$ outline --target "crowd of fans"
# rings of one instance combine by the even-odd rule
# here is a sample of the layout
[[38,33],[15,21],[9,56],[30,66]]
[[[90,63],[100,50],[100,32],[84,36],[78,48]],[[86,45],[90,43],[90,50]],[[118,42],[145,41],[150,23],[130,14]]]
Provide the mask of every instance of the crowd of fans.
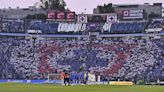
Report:
[[163,28],[164,24],[164,19],[159,19],[161,20],[156,19],[158,20],[153,20],[148,27],[149,28]]
[[163,30],[160,32],[164,32],[164,18],[160,19],[156,19],[152,20],[150,24],[148,25],[148,29],[150,29],[161,28]]
[[[151,40],[147,40],[141,39],[140,40],[132,39],[124,40],[126,39],[113,40],[109,40],[105,39],[101,40],[89,40],[61,39],[35,39],[23,37],[16,37],[18,38],[10,37],[0,37],[0,79],[47,79],[48,74],[57,74],[64,70],[69,70],[74,78],[78,80],[77,76],[78,77],[84,76],[85,72],[93,74],[102,78],[117,80],[132,80],[130,81],[144,80],[148,82],[153,81],[157,81],[157,79],[164,80],[164,40],[163,38]],[[49,22],[40,20],[28,21],[24,22],[23,20],[6,20],[0,21],[0,31],[7,33],[25,33],[29,30],[40,30],[44,34],[60,33],[65,32],[67,33],[72,32],[97,32],[117,34],[127,33],[145,33],[146,26],[149,29],[162,28],[164,33],[164,19],[152,21],[148,26],[145,22],[131,22],[121,23],[121,22],[110,24],[112,23],[88,23],[84,24],[80,23],[65,23]]]
[[164,77],[164,39],[152,40],[137,40],[133,39],[129,40],[122,39],[118,40],[105,40],[107,39],[91,41],[87,40],[82,40],[50,39],[37,39],[13,38],[9,38],[0,38],[0,73],[0,78],[3,79],[7,78],[16,79],[47,79],[47,74],[54,74],[59,72],[63,70],[68,70],[72,72],[76,72],[77,73],[83,71],[88,71],[96,75],[108,77],[115,79],[124,80],[139,80],[141,79],[147,81],[155,81]]
[[24,29],[24,21],[22,20],[2,20],[4,21],[0,21],[0,26],[1,24],[0,29],[1,27],[0,31],[2,32],[9,33],[24,33],[25,32]]

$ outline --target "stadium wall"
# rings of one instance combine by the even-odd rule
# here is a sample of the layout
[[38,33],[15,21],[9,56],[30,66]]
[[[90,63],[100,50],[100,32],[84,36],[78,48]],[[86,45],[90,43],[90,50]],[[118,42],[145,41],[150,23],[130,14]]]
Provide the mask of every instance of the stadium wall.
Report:
[[10,80],[0,80],[0,83],[26,83],[39,84],[51,83],[58,84],[62,84],[62,81],[58,80],[12,80],[8,79]]

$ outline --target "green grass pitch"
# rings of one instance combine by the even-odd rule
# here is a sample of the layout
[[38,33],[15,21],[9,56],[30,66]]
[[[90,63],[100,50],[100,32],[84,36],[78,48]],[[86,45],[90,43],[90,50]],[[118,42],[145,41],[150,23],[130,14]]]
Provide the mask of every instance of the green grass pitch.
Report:
[[8,83],[1,83],[0,86],[0,92],[164,92],[164,86],[120,86],[104,85],[87,85],[71,86],[62,86],[50,84],[24,84]]

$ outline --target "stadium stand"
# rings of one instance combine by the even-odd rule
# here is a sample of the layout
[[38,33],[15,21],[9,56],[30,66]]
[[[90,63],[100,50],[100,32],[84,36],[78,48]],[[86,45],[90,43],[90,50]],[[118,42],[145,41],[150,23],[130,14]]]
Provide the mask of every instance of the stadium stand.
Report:
[[163,33],[164,31],[164,19],[162,18],[157,19],[159,18],[153,20],[149,23],[148,28],[149,29],[154,29],[161,28],[163,29],[159,32]]
[[25,32],[23,28],[24,28],[24,24],[23,20],[17,20],[5,19],[4,21],[3,19],[1,32],[10,33],[25,33]]
[[[71,23],[67,24],[69,23],[52,23],[54,24],[46,23],[48,24],[41,22],[36,22],[30,26],[30,29],[39,30],[45,31],[42,33],[47,33],[64,32],[76,32],[85,31],[98,32],[107,31],[107,33],[119,34],[122,33],[120,34],[135,33],[144,33],[145,31],[146,23],[142,22],[136,23],[138,22],[130,23],[115,23],[111,25],[106,23],[89,23],[85,24]],[[51,31],[51,32],[49,31],[50,29]]]
[[74,33],[84,31],[86,28],[85,29],[86,25],[85,24],[75,23],[51,23],[40,21],[32,21],[34,22],[30,22],[29,25],[29,29],[36,30],[41,30],[43,34],[44,32],[45,34],[48,33],[52,33],[67,32],[76,32]]
[[146,25],[146,23],[142,22],[136,23],[138,22],[134,22],[132,23],[116,23],[112,25],[111,29],[111,33],[120,34],[120,33],[124,34],[131,33],[144,33]]
[[[85,72],[89,72],[98,76],[105,77],[100,79],[109,78],[113,80],[131,81],[136,82],[140,80],[144,80],[146,82],[155,82],[159,79],[164,80],[164,44],[164,38],[154,39],[123,39],[127,35],[129,38],[132,34],[141,35],[139,36],[146,35],[145,29],[150,29],[163,28],[162,32],[164,32],[164,21],[162,20],[152,20],[150,23],[146,22],[132,21],[134,22],[117,22],[113,23],[97,22],[82,23],[70,22],[53,22],[42,20],[33,20],[29,21],[19,20],[10,20],[6,19],[6,20],[1,21],[1,32],[4,33],[11,33],[9,37],[9,35],[7,34],[8,37],[0,36],[0,79],[23,79],[38,80],[47,79],[48,74],[57,74],[64,70],[71,70],[71,79],[77,82],[80,79],[84,77]],[[74,33],[87,33],[86,36],[91,36],[91,32],[96,33],[101,35],[106,33],[110,35],[114,34],[114,39],[100,39],[96,38],[96,39],[89,40],[90,37],[87,39],[81,39]],[[18,35],[14,34],[15,37],[11,37],[12,32],[13,33],[27,33],[28,30],[40,30],[42,34],[40,35],[50,34],[52,35],[47,35],[47,38],[40,39],[36,37],[36,39],[27,37],[26,36],[31,34],[25,34],[21,37],[18,37]],[[69,35],[70,38],[78,37],[75,39],[69,39],[64,35],[58,35],[58,37],[62,36],[62,40],[54,37],[54,39],[52,34],[58,34],[63,33],[71,34],[75,36],[72,37]],[[118,35],[122,35],[123,33],[124,37],[119,39]]]
[[164,20],[162,19],[160,20],[155,20],[150,23],[148,27],[149,28],[163,28],[164,22]]
[[[31,20],[30,22],[26,22],[22,20],[4,20],[2,24],[2,31],[0,32],[9,33],[26,33],[28,29],[29,30],[42,30],[40,31],[44,34],[48,34],[65,33],[74,33],[91,32],[100,32],[104,33],[121,34],[139,33],[145,33],[145,31],[147,23],[143,22],[136,22],[116,23],[112,24],[108,23],[89,23],[84,24],[80,23],[72,23],[62,22],[64,23],[58,22],[50,22],[43,20]],[[149,25],[150,28],[153,27],[153,23]],[[162,23],[160,26],[161,27]]]
[[[8,37],[10,38],[1,37],[0,40],[0,69],[1,70],[0,77],[2,79],[47,79],[47,74],[52,73],[56,73],[64,69],[68,69],[74,72],[79,72],[82,68],[84,72],[85,71],[89,71],[95,74],[107,76],[114,79],[125,80],[133,80],[137,81],[141,79],[147,81],[157,81],[157,79],[163,80],[164,75],[162,72],[164,68],[163,58],[164,54],[164,39],[144,40],[127,40],[123,39],[115,40],[105,40],[107,39],[91,41],[85,40],[79,40],[57,39],[47,39],[35,40],[22,38],[18,38]],[[78,75],[82,77],[81,73]]]

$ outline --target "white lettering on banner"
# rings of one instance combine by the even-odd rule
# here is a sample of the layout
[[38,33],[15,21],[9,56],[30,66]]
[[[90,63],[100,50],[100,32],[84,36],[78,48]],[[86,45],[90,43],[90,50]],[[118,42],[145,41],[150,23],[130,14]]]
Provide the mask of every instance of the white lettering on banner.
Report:
[[66,26],[67,30],[66,29],[67,32],[71,31],[71,25],[73,24],[69,24]]
[[111,25],[113,24],[109,23],[105,23],[103,26],[103,30],[106,31],[110,31]]
[[75,28],[75,32],[79,31],[80,24],[76,24]]
[[143,10],[130,10],[130,13],[143,13]]
[[123,19],[142,19],[143,17],[143,12],[145,11],[141,10],[127,10],[123,11]]
[[66,32],[67,32],[68,29],[66,28],[68,24],[67,23],[63,23],[62,28],[63,31]]
[[134,13],[136,14],[131,14],[131,16],[143,16],[143,14],[139,13]]
[[127,17],[124,17],[124,19],[140,19],[144,17],[129,17],[131,18]]
[[84,24],[83,23],[81,30],[84,31],[86,30],[86,26],[88,25]]
[[147,32],[161,32],[162,30],[162,28],[150,28],[145,30]]
[[69,23],[59,23],[58,30],[58,32],[68,32],[73,31],[74,32],[81,31],[85,31],[86,29],[86,24],[76,23],[78,24],[72,23],[67,24]]
[[61,29],[62,23],[59,23],[58,28],[58,32],[61,32]]

